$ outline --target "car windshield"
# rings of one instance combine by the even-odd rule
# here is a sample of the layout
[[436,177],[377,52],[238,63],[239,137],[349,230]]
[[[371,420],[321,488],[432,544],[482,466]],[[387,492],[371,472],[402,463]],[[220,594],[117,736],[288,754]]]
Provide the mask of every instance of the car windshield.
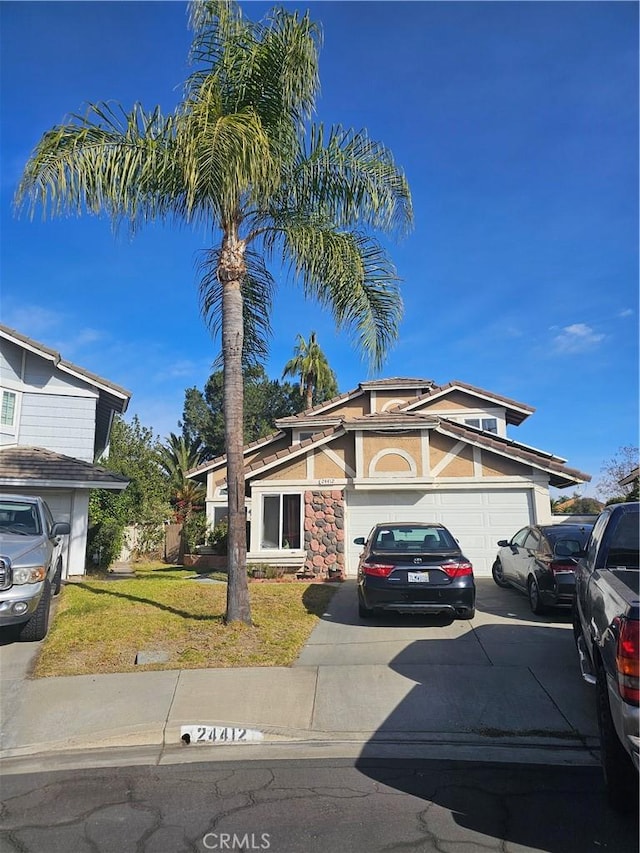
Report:
[[28,535],[38,535],[41,533],[38,513],[35,505],[29,502],[11,501],[0,501],[0,532],[4,532]]
[[376,551],[407,551],[423,553],[457,549],[457,544],[447,529],[440,526],[425,526],[389,525],[378,529],[373,544]]

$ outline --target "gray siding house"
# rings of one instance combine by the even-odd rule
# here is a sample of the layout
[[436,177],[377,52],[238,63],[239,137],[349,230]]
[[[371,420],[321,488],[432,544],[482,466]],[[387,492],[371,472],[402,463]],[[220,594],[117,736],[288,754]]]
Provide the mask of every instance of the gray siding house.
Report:
[[47,501],[56,520],[70,522],[71,530],[62,576],[84,574],[88,521],[89,490],[97,488],[121,490],[127,487],[128,480],[92,463],[107,449],[114,414],[126,411],[130,392],[63,359],[59,353],[5,326],[0,325],[0,490],[16,494],[39,494]]

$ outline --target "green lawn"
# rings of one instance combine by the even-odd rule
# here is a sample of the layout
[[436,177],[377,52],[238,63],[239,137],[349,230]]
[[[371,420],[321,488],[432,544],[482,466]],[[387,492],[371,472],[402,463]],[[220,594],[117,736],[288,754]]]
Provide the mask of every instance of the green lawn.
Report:
[[[226,583],[202,583],[193,570],[159,564],[135,566],[136,578],[119,578],[113,575],[98,577],[88,576],[83,580],[66,584],[58,601],[57,612],[33,673],[37,677],[188,668],[257,666],[288,666],[295,660],[335,590],[332,584],[309,584],[299,581],[282,583],[272,582],[250,583],[253,627],[237,624],[226,626],[223,621],[226,603]],[[135,665],[136,654],[141,651],[165,652],[169,659],[163,663]]]

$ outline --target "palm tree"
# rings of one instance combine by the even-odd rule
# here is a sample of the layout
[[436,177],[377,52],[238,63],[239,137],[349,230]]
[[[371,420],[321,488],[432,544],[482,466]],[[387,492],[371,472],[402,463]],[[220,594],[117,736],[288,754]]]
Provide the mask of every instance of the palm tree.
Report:
[[284,368],[282,377],[299,377],[300,383],[300,394],[305,396],[305,406],[307,410],[312,407],[314,394],[320,391],[331,397],[337,395],[337,379],[317,341],[316,332],[312,330],[308,343],[299,333],[294,351],[294,357],[287,362]]
[[221,335],[224,376],[224,403],[229,521],[229,575],[226,619],[251,623],[246,568],[245,486],[243,448],[242,365],[265,356],[274,283],[266,261],[281,263],[301,284],[305,294],[331,310],[338,327],[348,329],[377,370],[390,344],[396,339],[402,308],[395,268],[372,232],[397,232],[410,226],[412,213],[409,189],[390,152],[363,132],[309,125],[319,85],[318,68],[319,29],[308,16],[275,8],[260,23],[245,19],[234,0],[222,2],[195,2],[190,5],[190,23],[194,31],[192,60],[196,66],[175,114],[164,117],[158,108],[148,112],[137,104],[129,111],[102,103],[89,105],[85,114],[43,134],[25,168],[15,201],[54,215],[105,212],[116,225],[125,222],[133,229],[151,220],[176,221],[210,229],[215,243],[201,262],[201,310],[211,330]]
[[206,489],[204,485],[186,477],[187,472],[195,468],[204,460],[204,456],[200,441],[170,433],[166,443],[160,446],[158,450],[158,463],[168,478],[172,501],[181,520],[187,520],[194,507],[203,504],[206,496]]

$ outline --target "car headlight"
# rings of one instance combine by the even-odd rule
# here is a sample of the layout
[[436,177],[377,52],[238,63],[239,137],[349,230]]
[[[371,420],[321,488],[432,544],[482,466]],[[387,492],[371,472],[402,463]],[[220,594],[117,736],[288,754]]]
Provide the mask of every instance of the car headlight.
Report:
[[46,577],[46,568],[43,566],[36,566],[32,567],[21,567],[13,569],[13,583],[16,585],[35,583],[43,581]]

